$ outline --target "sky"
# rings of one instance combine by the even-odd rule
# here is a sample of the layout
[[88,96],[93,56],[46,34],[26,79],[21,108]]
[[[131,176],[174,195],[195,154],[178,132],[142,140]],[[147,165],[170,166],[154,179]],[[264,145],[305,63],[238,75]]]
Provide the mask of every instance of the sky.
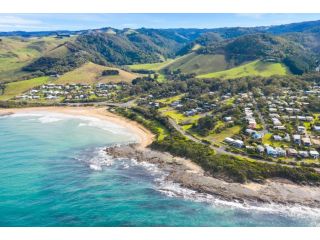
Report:
[[275,25],[306,21],[320,20],[320,14],[246,14],[242,13],[234,14],[184,14],[142,14],[134,13],[130,14],[126,13],[122,14],[107,14],[0,14],[0,31],[35,31],[58,30],[76,30],[93,29],[105,27],[111,27],[120,29],[127,28],[138,28],[142,27],[149,28],[206,28],[229,27],[243,27],[264,26]]

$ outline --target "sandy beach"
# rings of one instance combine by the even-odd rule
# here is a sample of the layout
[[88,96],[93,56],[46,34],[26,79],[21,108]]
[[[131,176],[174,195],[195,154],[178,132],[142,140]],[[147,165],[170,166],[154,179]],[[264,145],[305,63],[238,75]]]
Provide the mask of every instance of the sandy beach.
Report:
[[46,112],[52,112],[65,114],[77,116],[81,116],[92,117],[111,122],[127,128],[135,134],[138,139],[138,143],[137,147],[142,149],[146,147],[151,144],[154,138],[154,134],[153,134],[148,130],[139,124],[135,122],[122,117],[111,112],[106,110],[106,108],[98,107],[100,108],[94,107],[39,107],[33,108],[12,108],[8,109],[0,108],[0,115],[9,114],[19,113],[23,113]]

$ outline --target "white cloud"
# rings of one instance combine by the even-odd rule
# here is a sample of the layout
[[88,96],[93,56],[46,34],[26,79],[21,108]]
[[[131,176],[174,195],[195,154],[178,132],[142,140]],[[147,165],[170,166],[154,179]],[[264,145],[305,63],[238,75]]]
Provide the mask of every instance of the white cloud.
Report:
[[22,28],[20,29],[25,28],[31,29],[34,28],[40,28],[44,27],[42,25],[43,23],[39,20],[28,19],[17,16],[4,15],[6,16],[0,16],[0,28],[15,28],[13,29]]

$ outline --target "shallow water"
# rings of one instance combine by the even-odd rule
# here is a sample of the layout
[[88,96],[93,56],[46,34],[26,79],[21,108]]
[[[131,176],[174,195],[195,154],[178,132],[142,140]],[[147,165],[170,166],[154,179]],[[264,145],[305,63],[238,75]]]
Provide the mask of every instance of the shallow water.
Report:
[[17,114],[0,118],[0,226],[316,226],[320,224],[320,210],[304,208],[297,206],[261,205],[255,206],[223,201],[210,196],[198,194],[193,191],[181,188],[176,184],[164,181],[165,173],[161,172],[153,165],[145,163],[138,163],[131,159],[114,159],[110,156],[105,156],[102,150],[104,146],[126,143],[135,141],[135,137],[128,130],[114,124],[91,118],[84,117],[78,118],[67,115],[43,112],[31,114]]

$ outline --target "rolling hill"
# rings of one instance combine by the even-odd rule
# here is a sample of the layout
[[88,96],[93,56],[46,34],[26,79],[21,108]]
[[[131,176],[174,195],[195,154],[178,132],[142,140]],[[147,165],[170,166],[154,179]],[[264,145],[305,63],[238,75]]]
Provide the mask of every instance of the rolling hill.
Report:
[[286,66],[285,65],[281,63],[264,62],[262,61],[258,60],[246,64],[223,71],[221,71],[200,75],[196,77],[201,78],[219,78],[228,79],[244,77],[249,76],[257,76],[268,77],[274,75],[285,75],[290,73]]
[[[241,27],[233,28],[199,29],[149,29],[145,28],[133,29],[122,29],[106,28],[71,32],[65,31],[67,37],[56,36],[57,32],[18,32],[0,33],[0,81],[5,82],[29,79],[41,76],[49,76],[57,74],[63,75],[61,82],[74,81],[94,82],[99,81],[99,72],[103,66],[108,67],[122,68],[126,65],[133,70],[145,69],[155,71],[161,74],[161,78],[165,79],[165,70],[173,71],[178,69],[183,73],[193,73],[199,76],[216,73],[219,77],[222,71],[226,71],[229,76],[246,74],[245,72],[263,75],[267,74],[290,72],[294,74],[301,74],[314,71],[319,64],[320,58],[320,32],[319,21],[314,21],[276,26],[245,28]],[[120,80],[129,81],[135,76],[130,73],[121,72]],[[88,79],[75,80],[82,74],[88,74]],[[242,70],[243,66],[251,62],[257,62],[254,66],[250,65]],[[286,67],[291,71],[282,71]],[[92,67],[93,63],[100,67]]]
[[[126,82],[130,82],[138,76],[137,74],[131,73],[117,68],[113,68],[99,65],[89,62],[88,62],[77,68],[60,76],[60,77],[54,82],[58,84],[75,83],[92,84],[96,83],[119,82],[123,81]],[[114,69],[119,71],[119,75],[109,76],[102,76],[102,74],[103,70],[107,70],[110,69]]]

